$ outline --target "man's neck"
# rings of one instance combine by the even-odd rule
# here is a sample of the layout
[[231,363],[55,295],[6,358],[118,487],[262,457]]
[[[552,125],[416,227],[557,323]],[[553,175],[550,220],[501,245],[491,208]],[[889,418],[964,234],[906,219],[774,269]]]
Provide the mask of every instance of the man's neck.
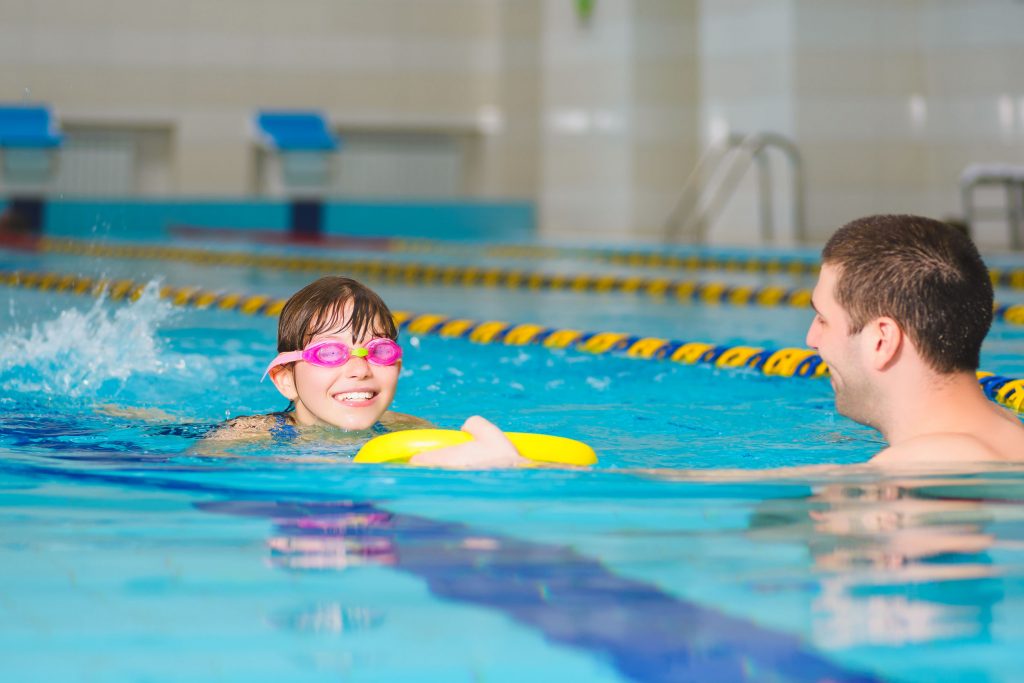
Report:
[[954,374],[937,375],[932,373],[916,382],[905,382],[895,386],[889,396],[887,413],[891,418],[879,428],[889,445],[896,445],[917,437],[933,434],[967,432],[976,421],[991,410],[990,402],[984,395],[973,372],[959,372]]

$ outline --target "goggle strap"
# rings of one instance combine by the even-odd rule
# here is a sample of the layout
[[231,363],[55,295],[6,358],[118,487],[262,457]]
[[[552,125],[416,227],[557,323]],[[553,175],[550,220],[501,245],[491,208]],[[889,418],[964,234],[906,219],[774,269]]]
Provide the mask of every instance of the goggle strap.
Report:
[[277,366],[297,361],[302,359],[302,351],[280,352],[271,363],[267,367],[260,381],[264,381],[270,370]]

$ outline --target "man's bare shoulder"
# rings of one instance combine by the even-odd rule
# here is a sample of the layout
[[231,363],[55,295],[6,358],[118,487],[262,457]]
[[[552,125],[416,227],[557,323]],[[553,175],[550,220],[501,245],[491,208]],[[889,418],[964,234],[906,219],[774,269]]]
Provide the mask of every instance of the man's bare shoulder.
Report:
[[919,436],[889,447],[879,453],[870,460],[872,465],[893,466],[947,465],[962,463],[1004,463],[1009,462],[1024,463],[1024,430],[1021,430],[1020,437],[1007,443],[994,442],[966,433],[936,433]]
[[204,436],[204,440],[220,441],[256,439],[269,437],[270,431],[276,424],[276,419],[273,414],[262,415],[242,416],[227,421],[219,425]]

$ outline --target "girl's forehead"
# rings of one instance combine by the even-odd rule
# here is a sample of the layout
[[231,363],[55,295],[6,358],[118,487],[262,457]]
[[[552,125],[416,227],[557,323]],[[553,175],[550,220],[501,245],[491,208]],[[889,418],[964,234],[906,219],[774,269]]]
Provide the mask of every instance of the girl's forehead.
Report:
[[353,331],[350,319],[339,317],[337,318],[327,318],[317,321],[313,321],[310,326],[309,332],[312,340],[320,340],[330,338],[334,338],[348,340],[352,340],[353,336]]
[[316,331],[332,329],[338,331],[351,325],[353,306],[352,301],[337,302],[329,306],[318,311],[310,317],[308,324],[309,329]]
[[318,341],[326,339],[338,339],[346,341],[360,342],[376,336],[375,330],[380,327],[379,320],[375,319],[364,325],[365,329],[357,331],[360,338],[355,338],[351,315],[351,301],[345,307],[339,306],[311,320],[307,332],[310,336],[311,341]]
[[317,342],[329,340],[335,340],[347,342],[355,341],[352,338],[351,331],[347,329],[343,330],[326,330],[318,332],[311,338],[310,342]]

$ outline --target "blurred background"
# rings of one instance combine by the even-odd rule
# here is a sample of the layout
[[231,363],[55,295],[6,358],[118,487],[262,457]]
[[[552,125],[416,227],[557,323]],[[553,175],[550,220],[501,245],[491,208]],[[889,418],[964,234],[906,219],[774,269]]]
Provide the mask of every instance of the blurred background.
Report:
[[878,212],[910,212],[970,222],[977,240],[985,247],[1018,246],[1024,196],[1024,3],[1016,0],[38,0],[0,0],[0,203],[23,227],[59,234],[162,235],[170,228],[287,230],[310,234],[603,243],[814,244],[852,218]]

